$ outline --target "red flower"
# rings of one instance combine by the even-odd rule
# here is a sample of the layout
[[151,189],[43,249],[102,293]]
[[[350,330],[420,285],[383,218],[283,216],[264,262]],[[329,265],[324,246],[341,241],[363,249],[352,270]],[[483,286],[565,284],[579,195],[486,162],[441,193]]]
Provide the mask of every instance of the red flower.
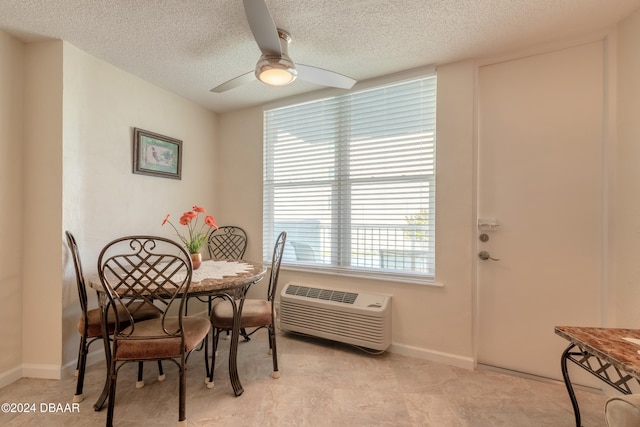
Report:
[[204,224],[198,222],[199,213],[205,212],[205,209],[197,205],[190,211],[183,213],[179,220],[180,225],[187,226],[187,232],[183,234],[179,232],[170,220],[170,216],[168,213],[167,215],[162,223],[162,225],[169,223],[175,231],[177,235],[184,244],[190,253],[198,253],[204,244],[205,246],[210,231],[218,228],[215,222],[214,217],[209,215],[205,217]]
[[206,216],[205,219],[205,224],[215,229],[218,229],[218,227],[215,223],[215,220],[213,216]]
[[187,225],[191,223],[193,217],[188,215],[186,213],[182,215],[179,221],[181,225]]

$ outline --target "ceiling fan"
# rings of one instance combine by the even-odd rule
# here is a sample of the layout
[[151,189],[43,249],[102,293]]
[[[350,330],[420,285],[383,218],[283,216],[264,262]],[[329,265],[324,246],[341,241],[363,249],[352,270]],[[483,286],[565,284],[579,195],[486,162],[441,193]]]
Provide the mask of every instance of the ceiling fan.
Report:
[[290,35],[284,30],[277,28],[264,0],[243,0],[246,17],[254,37],[262,54],[256,65],[255,70],[230,80],[212,89],[211,92],[219,93],[227,91],[253,81],[254,77],[266,84],[272,86],[283,86],[293,82],[296,78],[320,85],[345,89],[349,89],[355,84],[356,80],[338,73],[315,67],[301,64],[295,64],[288,55],[288,46],[291,41]]

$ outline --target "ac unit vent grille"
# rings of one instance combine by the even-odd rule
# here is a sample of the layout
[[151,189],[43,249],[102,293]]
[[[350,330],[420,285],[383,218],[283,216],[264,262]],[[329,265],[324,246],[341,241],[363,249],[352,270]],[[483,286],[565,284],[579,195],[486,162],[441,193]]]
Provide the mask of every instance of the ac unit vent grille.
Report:
[[377,350],[385,350],[391,345],[391,296],[380,295],[367,292],[351,292],[287,283],[280,293],[280,302],[278,311],[280,326],[283,331],[291,331],[333,340]]
[[358,293],[321,289],[312,287],[293,285],[289,285],[286,290],[286,294],[315,299],[325,300],[347,304],[353,304],[358,296]]

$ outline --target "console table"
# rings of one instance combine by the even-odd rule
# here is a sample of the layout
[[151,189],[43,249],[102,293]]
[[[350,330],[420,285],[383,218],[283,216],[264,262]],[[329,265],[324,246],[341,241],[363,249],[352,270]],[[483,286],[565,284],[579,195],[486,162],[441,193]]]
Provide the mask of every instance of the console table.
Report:
[[576,397],[569,376],[567,368],[567,361],[569,360],[614,388],[624,394],[632,394],[629,384],[635,380],[640,384],[640,345],[633,342],[635,340],[640,343],[640,330],[634,329],[600,328],[588,327],[556,326],[555,333],[571,342],[561,356],[561,367],[564,380],[574,411],[576,423],[576,427],[581,427],[580,413]]

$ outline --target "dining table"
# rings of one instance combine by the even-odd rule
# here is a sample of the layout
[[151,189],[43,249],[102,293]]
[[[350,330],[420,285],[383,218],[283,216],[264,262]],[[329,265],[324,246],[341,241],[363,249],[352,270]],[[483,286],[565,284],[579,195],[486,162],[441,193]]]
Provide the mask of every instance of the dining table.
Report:
[[[187,296],[211,296],[229,300],[234,308],[234,316],[229,355],[229,374],[235,396],[239,396],[244,392],[237,370],[237,351],[240,332],[240,318],[244,301],[244,296],[249,287],[263,278],[266,273],[268,265],[261,262],[238,260],[204,260],[198,269],[193,270],[191,282],[187,291]],[[111,308],[103,286],[98,275],[90,276],[89,285],[97,291],[99,305],[101,312],[103,338],[107,368],[107,373],[111,360],[110,342],[106,323],[106,313]],[[105,378],[105,383],[102,393],[94,405],[96,411],[101,410],[108,398],[108,378]],[[212,377],[213,371],[213,366],[209,367],[207,363],[205,382],[208,388],[213,387]]]

